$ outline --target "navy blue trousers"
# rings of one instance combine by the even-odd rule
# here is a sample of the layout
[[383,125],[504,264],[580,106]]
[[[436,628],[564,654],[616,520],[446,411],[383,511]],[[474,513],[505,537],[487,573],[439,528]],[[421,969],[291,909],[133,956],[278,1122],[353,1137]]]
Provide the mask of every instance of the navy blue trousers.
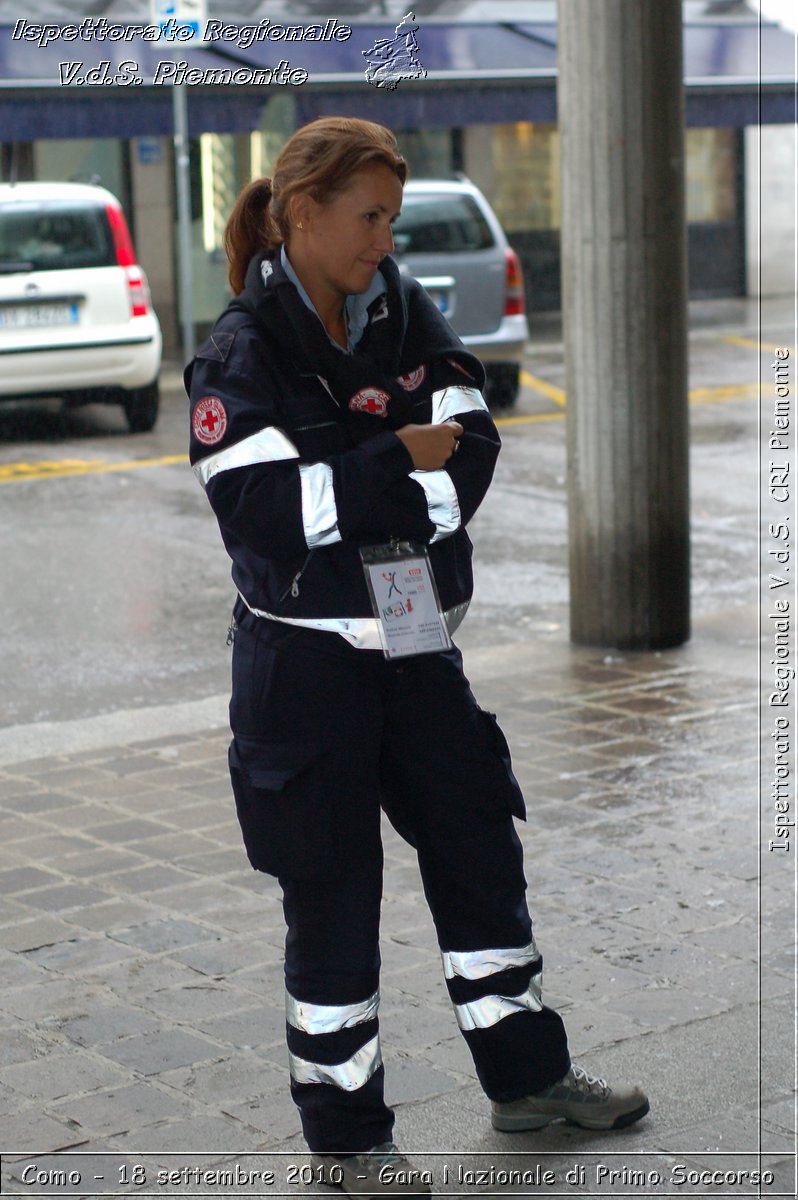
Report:
[[546,1087],[566,1074],[570,1063],[562,1019],[539,999],[541,960],[533,940],[520,843],[512,818],[524,816],[523,800],[511,767],[507,743],[493,716],[479,708],[464,675],[458,650],[389,663],[379,652],[357,651],[336,635],[312,632],[242,616],[234,645],[231,776],[246,847],[253,866],[279,876],[287,925],[285,979],[291,1012],[287,1026],[292,1091],[311,1150],[356,1153],[390,1139],[393,1117],[383,1098],[384,1069],[378,1052],[379,918],[382,889],[381,807],[401,836],[416,850],[425,893],[443,956],[448,991],[483,1089],[492,1100],[511,1100]]

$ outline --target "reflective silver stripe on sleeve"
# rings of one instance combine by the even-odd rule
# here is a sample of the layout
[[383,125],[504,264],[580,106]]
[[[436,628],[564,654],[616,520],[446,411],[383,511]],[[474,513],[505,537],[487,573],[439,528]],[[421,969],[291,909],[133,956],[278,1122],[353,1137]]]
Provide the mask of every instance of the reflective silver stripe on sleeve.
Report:
[[487,405],[480,391],[472,387],[463,387],[458,385],[432,392],[432,423],[440,423],[461,413],[475,410],[488,411]]
[[528,945],[516,948],[489,949],[467,952],[443,951],[442,956],[444,973],[447,980],[458,976],[471,980],[480,979],[510,968],[526,966],[540,956],[533,937]]
[[376,1035],[349,1059],[341,1064],[324,1064],[308,1062],[289,1051],[289,1066],[291,1077],[296,1083],[311,1084],[315,1083],[330,1084],[346,1091],[354,1091],[364,1086],[381,1065],[382,1061],[379,1039]]
[[227,448],[204,458],[194,465],[193,470],[201,485],[205,488],[212,477],[224,471],[239,467],[269,462],[299,459],[298,449],[281,430],[275,427],[267,427]]
[[379,991],[361,1003],[338,1006],[329,1006],[300,1001],[286,992],[286,1017],[289,1024],[295,1028],[311,1035],[323,1034],[335,1032],[366,1022],[377,1016],[379,1004]]
[[431,541],[435,542],[454,533],[461,527],[461,517],[458,496],[453,482],[449,474],[443,469],[431,471],[414,471],[409,475],[424,489],[430,519],[436,527],[436,531]]
[[457,1022],[461,1030],[466,1031],[491,1028],[507,1017],[523,1011],[539,1012],[543,1008],[541,997],[541,975],[534,976],[527,990],[519,995],[512,997],[493,995],[462,1004],[454,1005]]
[[320,462],[315,464],[300,466],[302,517],[306,542],[309,549],[342,541],[337,522],[337,510],[334,493],[332,468],[326,463]]

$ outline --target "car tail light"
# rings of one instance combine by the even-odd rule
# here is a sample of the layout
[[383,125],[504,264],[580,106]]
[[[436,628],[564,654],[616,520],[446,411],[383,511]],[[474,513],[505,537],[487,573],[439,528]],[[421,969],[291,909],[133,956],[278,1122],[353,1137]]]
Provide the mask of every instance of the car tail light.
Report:
[[143,271],[137,263],[128,227],[122,209],[109,203],[106,207],[106,212],[112,234],[118,265],[125,269],[128,285],[132,316],[146,316],[150,310],[150,298],[148,284]]
[[525,313],[525,303],[523,277],[520,261],[517,254],[512,249],[508,248],[506,254],[505,303],[504,316],[519,315]]
[[146,316],[150,309],[150,296],[147,281],[143,271],[138,266],[126,268],[129,291],[129,296],[131,304],[132,316]]

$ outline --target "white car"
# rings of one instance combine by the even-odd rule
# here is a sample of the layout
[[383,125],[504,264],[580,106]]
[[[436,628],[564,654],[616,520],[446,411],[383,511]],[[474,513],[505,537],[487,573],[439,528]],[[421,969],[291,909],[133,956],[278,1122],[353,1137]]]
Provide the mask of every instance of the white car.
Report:
[[517,396],[525,343],[529,337],[521,265],[487,199],[475,185],[463,177],[452,179],[410,179],[405,186],[401,215],[394,226],[395,256],[401,269],[415,276],[425,287],[467,347],[484,362],[487,378],[484,397],[491,408],[511,407]]
[[152,429],[158,414],[162,338],[159,323],[151,304],[147,280],[136,259],[128,227],[119,201],[109,191],[91,184],[24,182],[0,185],[0,405],[5,400],[59,398],[71,405],[97,401],[121,404],[132,432]]

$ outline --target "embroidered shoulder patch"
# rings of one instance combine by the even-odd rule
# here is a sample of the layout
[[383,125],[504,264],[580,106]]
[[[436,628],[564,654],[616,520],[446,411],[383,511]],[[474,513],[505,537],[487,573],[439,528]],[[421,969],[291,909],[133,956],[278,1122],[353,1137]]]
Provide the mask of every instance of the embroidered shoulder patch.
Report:
[[382,417],[386,417],[390,395],[381,389],[374,387],[366,387],[361,389],[352,396],[348,403],[349,409],[354,412],[365,412]]
[[192,420],[192,431],[197,440],[206,445],[212,445],[218,443],[223,437],[226,431],[228,422],[226,411],[222,402],[218,397],[209,395],[201,399],[194,409]]
[[412,371],[399,376],[398,381],[403,388],[407,391],[414,391],[421,385],[426,376],[426,367],[422,365]]

